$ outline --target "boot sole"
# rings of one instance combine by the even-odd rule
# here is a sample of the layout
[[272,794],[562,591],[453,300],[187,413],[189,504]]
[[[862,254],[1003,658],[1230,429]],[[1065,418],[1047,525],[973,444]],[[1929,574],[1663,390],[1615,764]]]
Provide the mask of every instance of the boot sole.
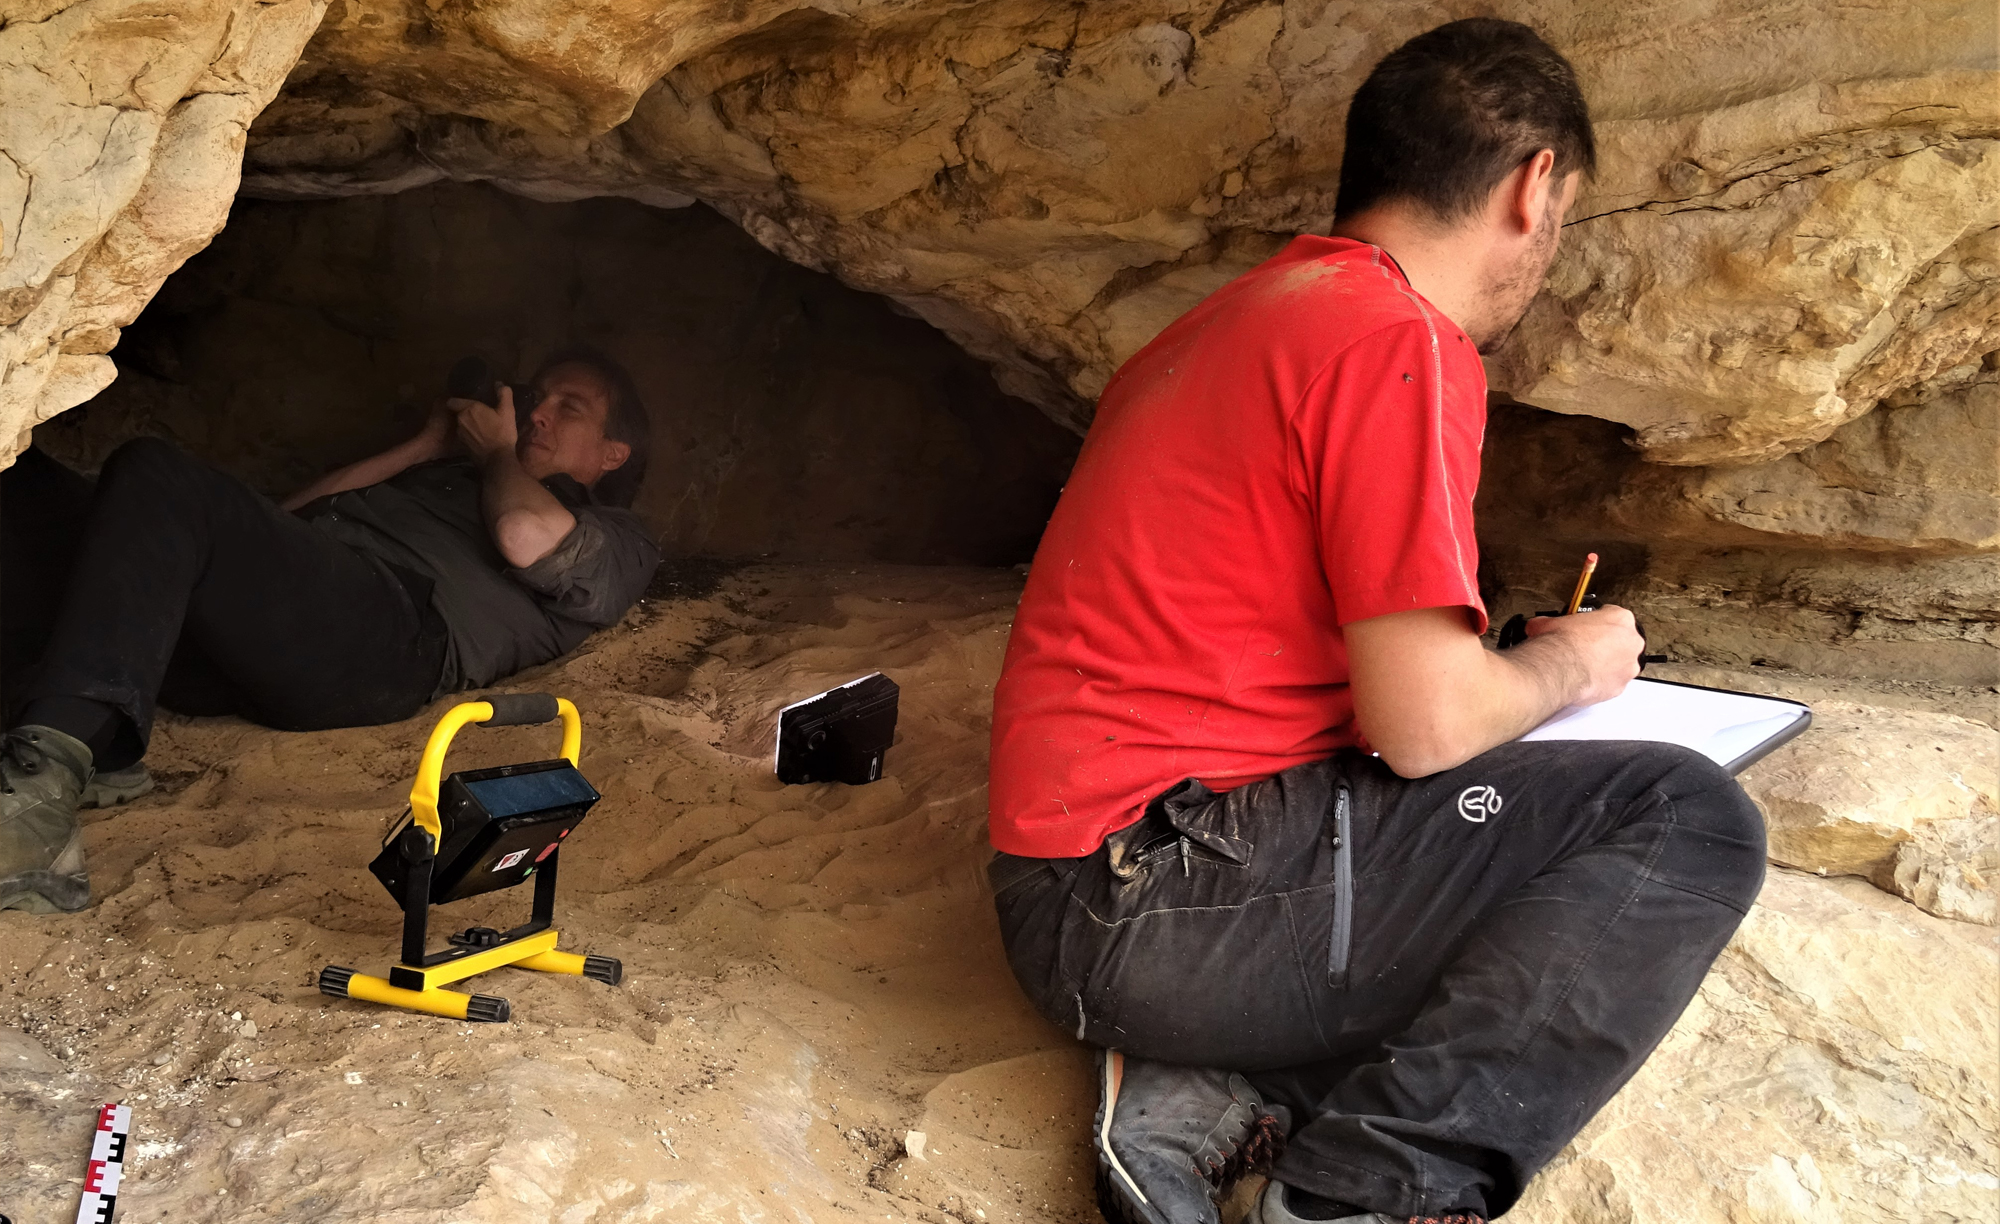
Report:
[[92,899],[84,860],[81,829],[73,833],[68,843],[48,868],[20,872],[0,880],[0,910],[17,909],[36,914],[76,912],[87,907]]
[[124,804],[150,793],[155,787],[155,780],[148,774],[136,782],[124,785],[109,785],[96,778],[84,788],[78,803],[79,809],[106,808]]
[[1109,1130],[1122,1084],[1124,1056],[1115,1050],[1106,1050],[1099,1053],[1100,1103],[1094,1119],[1092,1140],[1096,1155],[1095,1193],[1101,1214],[1112,1224],[1173,1224],[1152,1208],[1109,1146]]
[[64,875],[49,871],[30,871],[0,880],[0,910],[18,909],[35,914],[45,914],[76,912],[89,907],[91,896],[87,874]]

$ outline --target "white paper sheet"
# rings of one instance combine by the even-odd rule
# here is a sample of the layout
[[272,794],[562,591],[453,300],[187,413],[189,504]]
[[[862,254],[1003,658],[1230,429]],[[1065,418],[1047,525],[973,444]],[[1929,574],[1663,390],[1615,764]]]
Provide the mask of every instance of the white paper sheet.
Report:
[[1798,722],[1807,713],[1801,705],[1780,699],[1637,679],[1619,697],[1596,705],[1567,708],[1521,738],[1525,741],[1560,740],[1642,740],[1671,743],[1694,749],[1726,767]]

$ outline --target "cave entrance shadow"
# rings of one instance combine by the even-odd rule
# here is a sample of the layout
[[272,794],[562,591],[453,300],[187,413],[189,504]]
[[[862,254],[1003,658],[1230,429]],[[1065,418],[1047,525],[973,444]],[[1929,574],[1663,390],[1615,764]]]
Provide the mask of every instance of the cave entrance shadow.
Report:
[[457,357],[474,353],[517,381],[554,348],[579,339],[606,350],[632,368],[655,422],[649,479],[635,506],[671,555],[1001,565],[1029,559],[1079,443],[1030,404],[1001,393],[984,365],[893,303],[777,257],[705,206],[666,210],[612,197],[546,204],[481,185],[443,183],[393,195],[307,201],[237,200],[226,229],[168,281],[112,353],[121,377],[96,398],[36,429],[43,449],[87,471],[127,437],[163,435],[276,497],[415,432]]

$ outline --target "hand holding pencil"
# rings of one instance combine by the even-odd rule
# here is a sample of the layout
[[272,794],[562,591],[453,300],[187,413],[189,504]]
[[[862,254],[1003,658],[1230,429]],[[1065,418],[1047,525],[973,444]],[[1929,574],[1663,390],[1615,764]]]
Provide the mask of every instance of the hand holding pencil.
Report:
[[1532,615],[1518,614],[1510,618],[1500,631],[1498,648],[1504,651],[1533,635],[1527,627],[1537,621],[1578,614],[1587,596],[1600,557],[1595,551],[1586,555],[1585,562],[1567,606],[1562,612],[1542,612]]
[[1565,612],[1559,616],[1542,616],[1525,621],[1525,635],[1528,640],[1548,639],[1562,642],[1573,650],[1589,678],[1576,704],[1592,704],[1617,695],[1639,673],[1644,641],[1629,610],[1611,605],[1593,610],[1591,615],[1579,616],[1599,559],[1595,551],[1588,554]]

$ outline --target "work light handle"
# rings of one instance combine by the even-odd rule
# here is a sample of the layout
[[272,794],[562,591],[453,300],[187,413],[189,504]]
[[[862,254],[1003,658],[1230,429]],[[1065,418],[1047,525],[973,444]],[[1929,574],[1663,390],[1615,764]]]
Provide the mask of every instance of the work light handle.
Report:
[[430,735],[422,756],[410,799],[412,822],[430,833],[434,848],[441,839],[441,825],[437,809],[444,758],[457,732],[470,722],[493,726],[541,724],[560,717],[563,724],[562,757],[575,767],[580,757],[580,718],[574,705],[567,699],[544,694],[498,694],[486,700],[461,703],[445,713]]
[[562,702],[552,695],[541,693],[501,694],[490,696],[486,703],[493,709],[490,717],[481,721],[488,726],[536,725],[553,721],[560,716]]

